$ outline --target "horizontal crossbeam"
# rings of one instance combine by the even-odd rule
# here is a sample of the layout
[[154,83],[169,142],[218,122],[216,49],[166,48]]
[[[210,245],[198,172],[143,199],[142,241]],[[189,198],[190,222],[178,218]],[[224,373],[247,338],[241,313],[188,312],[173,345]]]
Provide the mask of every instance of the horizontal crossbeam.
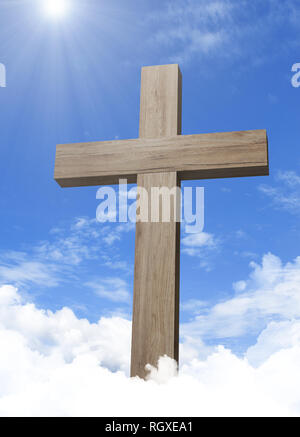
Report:
[[57,145],[55,169],[55,179],[61,187],[70,187],[118,184],[120,178],[127,178],[128,183],[136,183],[138,174],[172,172],[177,172],[180,180],[220,178],[250,176],[261,176],[269,174],[268,150],[267,134],[265,130],[246,131],[192,135],[180,135],[155,139],[142,138],[130,140],[124,140]]

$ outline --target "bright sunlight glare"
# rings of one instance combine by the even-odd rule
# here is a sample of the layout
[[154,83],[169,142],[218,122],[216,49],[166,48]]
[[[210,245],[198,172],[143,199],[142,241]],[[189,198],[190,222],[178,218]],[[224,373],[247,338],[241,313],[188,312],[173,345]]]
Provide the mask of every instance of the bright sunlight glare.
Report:
[[54,18],[59,18],[63,17],[66,13],[69,5],[67,0],[44,0],[44,9],[46,14]]

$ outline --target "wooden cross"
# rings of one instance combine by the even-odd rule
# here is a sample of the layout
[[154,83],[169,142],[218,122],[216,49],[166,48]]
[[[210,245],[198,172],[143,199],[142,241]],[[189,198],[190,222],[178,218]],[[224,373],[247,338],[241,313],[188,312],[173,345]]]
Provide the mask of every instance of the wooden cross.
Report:
[[[180,186],[181,180],[267,175],[269,171],[268,156],[268,144],[266,130],[261,130],[181,136],[182,76],[178,65],[142,67],[141,83],[140,126],[139,139],[58,145],[56,153],[55,179],[61,187],[73,187],[97,185],[118,184],[120,178],[127,178],[128,183],[135,183],[149,190],[153,187],[169,187]],[[179,274],[180,224],[174,220],[167,223],[136,222],[136,236],[131,365],[131,376],[146,377],[145,364],[157,365],[158,357],[166,355],[178,361],[179,335]]]

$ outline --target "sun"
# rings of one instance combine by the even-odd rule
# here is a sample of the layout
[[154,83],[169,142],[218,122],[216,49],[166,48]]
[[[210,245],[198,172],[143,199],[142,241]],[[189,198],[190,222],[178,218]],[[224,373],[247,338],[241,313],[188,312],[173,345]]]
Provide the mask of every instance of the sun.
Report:
[[67,11],[69,7],[69,2],[66,0],[44,0],[44,10],[47,15],[53,18],[61,18],[66,15]]

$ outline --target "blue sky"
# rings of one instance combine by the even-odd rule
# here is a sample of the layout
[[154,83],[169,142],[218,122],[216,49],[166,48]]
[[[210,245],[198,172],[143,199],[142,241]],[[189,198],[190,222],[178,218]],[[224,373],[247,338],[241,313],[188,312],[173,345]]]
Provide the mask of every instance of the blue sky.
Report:
[[[82,284],[91,277],[122,279],[131,298],[134,251],[134,232],[117,232],[118,225],[93,224],[102,237],[91,238],[88,228],[79,235],[71,230],[79,218],[94,219],[97,205],[95,187],[61,190],[53,180],[55,145],[59,143],[138,137],[140,70],[143,65],[178,62],[183,72],[183,134],[267,128],[270,152],[270,177],[202,181],[183,184],[205,186],[205,232],[213,235],[215,242],[212,248],[201,247],[193,257],[183,253],[181,260],[181,300],[197,299],[215,301],[233,293],[232,283],[248,275],[250,261],[259,261],[264,253],[272,252],[287,262],[298,255],[299,230],[297,224],[297,211],[273,204],[277,194],[269,196],[260,188],[265,185],[281,191],[286,184],[279,174],[298,170],[298,90],[291,86],[291,66],[298,61],[296,40],[298,28],[294,9],[284,8],[276,2],[253,2],[237,7],[227,2],[210,9],[198,3],[138,2],[75,2],[69,16],[58,22],[42,14],[40,2],[6,2],[2,5],[1,60],[7,71],[7,87],[1,89],[1,173],[2,177],[1,192],[1,249],[4,260],[8,252],[22,252],[25,261],[38,262],[54,281],[31,281],[30,274],[24,281],[25,287],[39,305],[55,309],[67,304],[81,315],[94,320],[107,311],[115,311],[117,306],[129,315],[132,305],[97,296]],[[61,262],[34,252],[44,242],[55,247],[68,238],[76,238],[78,260],[70,260],[70,252],[63,253],[63,260],[70,269],[67,275],[60,272]],[[116,233],[116,239],[107,243],[103,240],[108,232]],[[6,264],[22,266],[21,262],[14,258]],[[109,268],[102,257],[108,257],[114,268]],[[126,263],[124,269],[117,268],[115,262]],[[266,20],[271,23],[266,29],[262,28]],[[190,315],[181,313],[182,321]]]
[[[262,129],[267,129],[269,141],[270,176],[185,182],[183,186],[203,186],[205,190],[205,233],[189,239],[182,228],[181,253],[181,335],[195,344],[200,341],[199,356],[212,346],[223,345],[240,357],[257,344],[259,336],[269,323],[287,323],[300,317],[300,311],[283,310],[287,301],[293,308],[300,292],[298,260],[300,241],[299,101],[300,89],[292,86],[292,65],[299,62],[300,6],[296,0],[278,1],[273,0],[233,1],[84,0],[71,2],[69,11],[63,19],[57,20],[45,14],[42,0],[2,1],[0,5],[0,61],[6,68],[6,88],[0,88],[0,221],[0,284],[16,286],[25,301],[54,312],[68,306],[79,319],[85,318],[94,323],[102,317],[131,318],[134,252],[134,225],[102,224],[95,221],[97,187],[61,189],[53,179],[56,144],[61,143],[133,138],[138,137],[140,72],[142,66],[171,63],[179,63],[183,76],[183,134]],[[275,299],[289,282],[294,274],[293,296],[288,292]],[[275,292],[269,297],[270,286]],[[243,307],[246,298],[249,304]]]

